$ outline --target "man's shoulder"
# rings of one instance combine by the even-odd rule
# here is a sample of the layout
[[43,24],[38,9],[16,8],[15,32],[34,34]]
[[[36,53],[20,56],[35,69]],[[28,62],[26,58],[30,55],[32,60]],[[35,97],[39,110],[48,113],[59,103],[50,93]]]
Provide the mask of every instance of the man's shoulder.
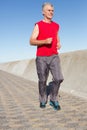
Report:
[[38,24],[42,23],[42,20],[38,21],[35,23]]
[[52,23],[59,26],[59,23],[58,23],[54,21],[52,21]]

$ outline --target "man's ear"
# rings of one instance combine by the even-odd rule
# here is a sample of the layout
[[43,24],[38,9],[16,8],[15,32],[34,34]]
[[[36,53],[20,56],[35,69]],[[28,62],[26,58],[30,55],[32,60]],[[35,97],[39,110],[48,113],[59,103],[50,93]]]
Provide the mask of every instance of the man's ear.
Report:
[[42,9],[42,15],[44,15],[44,11]]

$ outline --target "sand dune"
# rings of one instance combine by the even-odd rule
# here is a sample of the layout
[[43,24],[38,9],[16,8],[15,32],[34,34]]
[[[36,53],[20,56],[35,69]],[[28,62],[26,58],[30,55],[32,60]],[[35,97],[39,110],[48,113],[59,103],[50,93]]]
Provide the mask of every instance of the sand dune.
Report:
[[[87,50],[81,50],[79,51],[71,52],[60,54],[62,70],[64,77],[64,81],[61,86],[61,90],[68,92],[81,97],[86,98],[87,98]],[[32,81],[38,82],[36,81],[38,81],[37,76],[35,63],[35,59],[30,59],[32,60],[27,60],[17,61],[5,63],[0,64],[0,69],[16,75],[21,76]],[[51,74],[49,77],[49,82],[51,79]]]

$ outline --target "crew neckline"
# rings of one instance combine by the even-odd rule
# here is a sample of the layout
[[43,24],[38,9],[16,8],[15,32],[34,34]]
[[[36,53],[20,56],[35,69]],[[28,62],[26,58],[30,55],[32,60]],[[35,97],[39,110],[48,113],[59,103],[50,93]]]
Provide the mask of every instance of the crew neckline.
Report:
[[50,24],[54,21],[48,22],[47,22],[43,20],[41,21],[48,24]]

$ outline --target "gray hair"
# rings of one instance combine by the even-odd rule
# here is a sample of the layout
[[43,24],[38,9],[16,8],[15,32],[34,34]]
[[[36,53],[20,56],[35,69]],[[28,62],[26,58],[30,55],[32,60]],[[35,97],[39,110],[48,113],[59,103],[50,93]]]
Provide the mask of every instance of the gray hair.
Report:
[[43,3],[42,7],[42,11],[46,5],[51,5],[49,6],[54,7],[51,3],[47,2]]

